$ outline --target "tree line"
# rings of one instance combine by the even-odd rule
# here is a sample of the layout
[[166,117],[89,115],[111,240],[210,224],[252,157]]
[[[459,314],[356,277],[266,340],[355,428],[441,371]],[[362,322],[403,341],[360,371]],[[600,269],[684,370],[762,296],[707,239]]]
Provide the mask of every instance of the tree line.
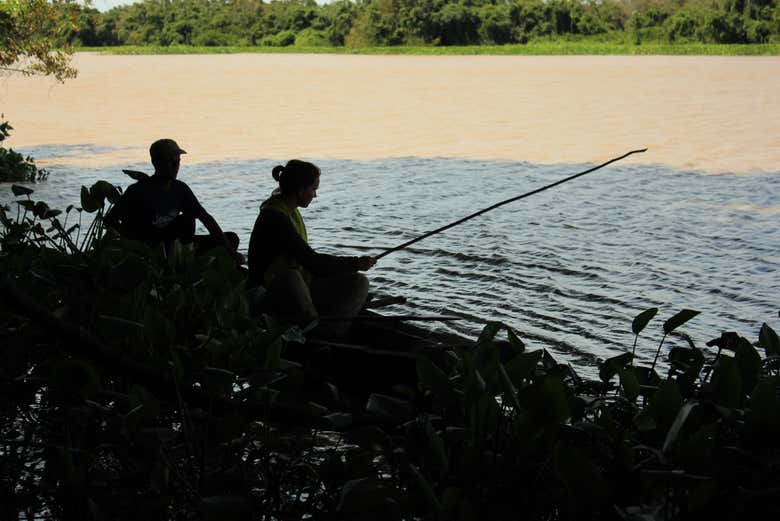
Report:
[[247,46],[344,46],[351,47],[417,45],[433,46],[522,44],[535,41],[595,39],[607,42],[704,43],[767,43],[780,41],[780,2],[776,0],[356,0],[338,0],[324,5],[308,0],[146,0],[132,5],[117,7],[105,13],[67,1],[65,10],[76,10],[76,22],[52,35],[59,43],[83,46],[148,45]]

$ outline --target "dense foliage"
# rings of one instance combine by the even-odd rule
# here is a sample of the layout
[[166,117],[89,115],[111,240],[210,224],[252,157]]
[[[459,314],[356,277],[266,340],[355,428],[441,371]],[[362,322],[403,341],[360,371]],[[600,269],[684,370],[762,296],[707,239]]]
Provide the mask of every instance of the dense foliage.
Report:
[[76,70],[70,66],[71,51],[66,35],[79,30],[75,20],[83,8],[73,0],[3,0],[0,4],[0,71],[11,73],[51,75],[60,81],[76,76]]
[[[20,182],[34,182],[42,180],[46,178],[48,174],[45,169],[40,169],[36,166],[33,158],[29,156],[25,156],[11,149],[0,146],[0,182],[7,182],[11,181]],[[8,121],[0,121],[0,144],[4,142],[10,135],[10,131],[13,130]]]
[[635,43],[648,42],[763,43],[780,41],[780,8],[777,0],[382,0],[340,0],[319,6],[312,0],[146,0],[103,13],[88,8],[82,12],[77,29],[60,37],[60,41],[89,46],[129,45],[264,46],[324,46],[469,45],[523,43],[530,41],[586,38]]
[[[348,400],[328,377],[289,359],[293,343],[306,342],[302,331],[248,315],[242,275],[221,249],[201,256],[180,245],[158,249],[108,236],[100,225],[103,212],[120,194],[116,187],[101,181],[82,189],[81,206],[59,211],[33,199],[30,188],[14,185],[17,205],[0,209],[0,518],[33,518],[38,514],[57,519],[351,519],[528,520],[597,519],[688,520],[775,518],[780,514],[780,338],[766,323],[754,343],[734,333],[723,333],[701,348],[679,330],[699,313],[685,309],[664,321],[648,347],[656,357],[650,367],[634,365],[634,352],[642,349],[658,309],[649,309],[633,319],[634,344],[599,366],[600,381],[583,381],[570,365],[557,362],[547,351],[530,351],[509,327],[489,322],[475,344],[438,348],[436,356],[418,356],[410,362],[418,384]],[[349,365],[342,376],[368,369]],[[82,234],[84,215],[95,217]],[[660,377],[659,360],[669,369]]]

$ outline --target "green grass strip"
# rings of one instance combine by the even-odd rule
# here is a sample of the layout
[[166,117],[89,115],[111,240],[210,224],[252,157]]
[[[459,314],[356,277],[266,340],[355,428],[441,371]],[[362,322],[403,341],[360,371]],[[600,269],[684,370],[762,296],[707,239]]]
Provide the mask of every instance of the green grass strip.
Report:
[[195,46],[129,46],[107,47],[80,47],[77,51],[94,51],[106,54],[132,55],[143,54],[224,54],[247,53],[280,54],[348,54],[371,55],[707,55],[730,56],[765,55],[774,56],[780,55],[780,44],[679,44],[645,43],[639,45],[623,43],[583,42],[534,42],[530,44],[466,46],[404,46],[353,48],[341,47],[317,47],[217,46],[213,47]]

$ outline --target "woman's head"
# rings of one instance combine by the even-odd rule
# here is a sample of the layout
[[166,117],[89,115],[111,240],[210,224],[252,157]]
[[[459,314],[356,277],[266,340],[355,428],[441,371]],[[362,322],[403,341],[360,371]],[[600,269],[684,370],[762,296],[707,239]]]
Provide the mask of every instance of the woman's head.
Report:
[[306,208],[316,195],[316,191],[319,186],[320,170],[317,166],[309,162],[293,159],[288,162],[285,166],[279,165],[275,166],[272,171],[273,178],[279,182],[279,191],[283,197],[295,197],[297,205]]

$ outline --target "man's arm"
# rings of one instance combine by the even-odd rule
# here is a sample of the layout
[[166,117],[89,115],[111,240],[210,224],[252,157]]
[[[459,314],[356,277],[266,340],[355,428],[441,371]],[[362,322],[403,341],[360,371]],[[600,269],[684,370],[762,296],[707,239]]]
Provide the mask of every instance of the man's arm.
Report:
[[245,260],[242,254],[235,250],[219,225],[213,217],[213,216],[204,210],[198,218],[203,224],[212,236],[221,242],[225,248],[234,258],[239,265],[244,264]]

